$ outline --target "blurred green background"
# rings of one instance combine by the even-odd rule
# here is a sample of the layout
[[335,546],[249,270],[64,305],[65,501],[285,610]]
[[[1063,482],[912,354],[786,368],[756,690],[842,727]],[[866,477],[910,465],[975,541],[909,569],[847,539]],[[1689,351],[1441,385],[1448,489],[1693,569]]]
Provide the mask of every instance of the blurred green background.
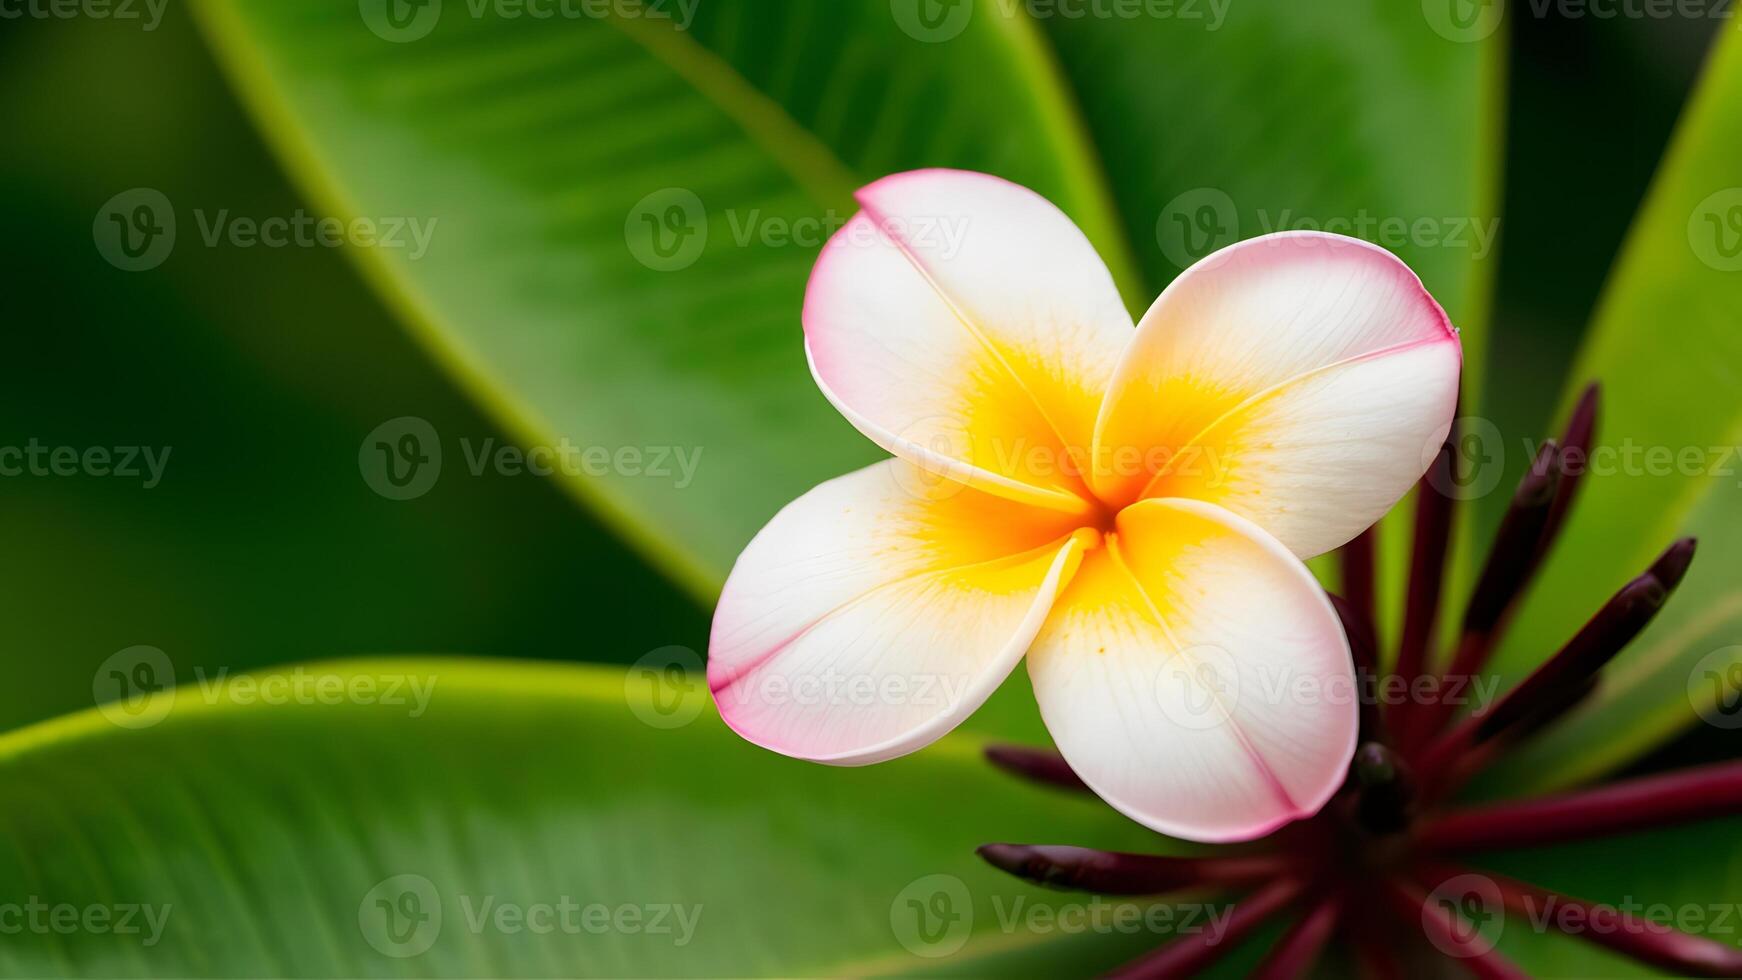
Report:
[[[978,897],[1038,894],[983,867],[971,848],[991,838],[1170,848],[1092,803],[1016,784],[979,763],[976,737],[1044,738],[1031,705],[995,706],[915,758],[846,773],[773,756],[726,733],[695,689],[676,725],[655,716],[619,672],[501,664],[501,658],[624,664],[675,645],[703,652],[714,589],[735,551],[777,507],[817,480],[881,455],[828,409],[804,372],[797,315],[814,244],[732,246],[735,220],[845,219],[856,182],[926,164],[992,169],[1046,191],[1090,233],[1138,310],[1179,271],[1164,221],[1189,194],[1223,193],[1249,236],[1259,215],[1501,219],[1497,256],[1412,241],[1397,247],[1467,331],[1469,400],[1511,448],[1553,430],[1581,355],[1614,383],[1613,432],[1668,445],[1709,438],[1742,401],[1726,360],[1742,291],[1683,234],[1693,200],[1737,184],[1742,58],[1730,55],[1680,168],[1659,169],[1724,18],[1512,16],[1491,38],[1454,37],[1414,0],[1232,0],[1225,23],[979,16],[958,38],[927,38],[885,0],[708,0],[678,38],[647,22],[555,24],[457,14],[405,44],[366,27],[370,3],[209,0],[169,7],[157,28],[89,17],[0,20],[5,230],[0,445],[153,446],[171,451],[161,486],[118,477],[0,477],[2,731],[92,706],[98,664],[141,643],[167,652],[178,680],[310,659],[453,652],[485,660],[368,661],[339,671],[440,676],[444,694],[418,719],[356,703],[246,708],[189,698],[173,722],[139,731],[88,715],[16,735],[1,762],[10,786],[0,884],[95,902],[135,893],[185,910],[153,955],[103,935],[0,944],[0,972],[270,974],[850,973],[923,968],[891,928],[890,903],[934,870],[970,881]],[[1719,481],[1631,482],[1593,481],[1563,545],[1497,666],[1513,676],[1537,662],[1664,538],[1650,505],[1707,536],[1700,563],[1642,647],[1677,639],[1607,715],[1574,717],[1550,755],[1517,760],[1480,791],[1520,792],[1591,775],[1687,728],[1638,768],[1734,755],[1735,730],[1697,722],[1682,688],[1694,660],[1733,638],[1734,489]],[[442,891],[530,896],[580,886],[619,898],[708,901],[716,927],[703,947],[646,951],[636,941],[459,934],[407,961],[375,945],[358,904],[404,871],[427,874]],[[1592,897],[1708,901],[1742,881],[1732,822],[1632,837],[1627,845],[1523,854],[1533,878]],[[542,437],[701,448],[704,479],[694,487],[469,473],[460,446]],[[194,214],[279,218],[323,211],[439,218],[438,243],[426,261],[364,249],[205,246]],[[114,195],[143,186],[174,202],[180,240],[161,267],[126,273],[98,252],[92,226]],[[381,423],[408,415],[431,423],[448,458],[432,491],[401,502],[372,490],[358,456]],[[714,239],[694,266],[662,271],[637,254],[633,220],[650,195],[675,186],[704,198]],[[981,920],[977,957],[939,970],[1107,967],[1131,950],[1075,938],[1014,951]],[[1575,976],[1609,970],[1614,959],[1517,930],[1507,952]],[[1503,480],[1469,509],[1468,539],[1486,538],[1508,497]],[[1385,531],[1393,573],[1401,564],[1401,521]],[[1646,245],[1619,264],[1630,230]]]
[[[238,106],[184,7],[170,6],[158,30],[87,18],[14,24],[0,34],[1,125],[7,133],[3,294],[0,301],[10,379],[0,392],[0,444],[171,446],[163,482],[152,490],[120,477],[0,479],[6,659],[15,682],[0,686],[0,728],[91,706],[93,670],[111,653],[141,643],[163,649],[178,675],[379,651],[425,651],[625,663],[669,643],[704,649],[706,616],[545,478],[466,473],[456,443],[503,437],[365,288],[343,254],[332,248],[204,247],[188,214],[194,207],[264,218],[306,209]],[[181,244],[160,268],[139,274],[116,270],[93,247],[94,213],[112,195],[139,185],[160,189],[182,210]],[[416,501],[385,500],[359,475],[358,446],[379,423],[407,414],[431,421],[451,452],[444,479]]]

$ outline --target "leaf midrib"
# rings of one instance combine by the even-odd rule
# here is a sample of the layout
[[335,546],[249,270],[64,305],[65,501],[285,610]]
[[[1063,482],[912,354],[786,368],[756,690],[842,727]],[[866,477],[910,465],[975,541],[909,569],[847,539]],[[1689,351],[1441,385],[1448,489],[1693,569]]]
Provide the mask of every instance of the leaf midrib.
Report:
[[[721,110],[820,206],[852,210],[852,191],[860,181],[831,149],[731,66],[694,39],[614,15],[603,18]],[[337,168],[329,165],[268,65],[267,47],[256,42],[231,0],[194,0],[194,20],[269,145],[283,158],[286,175],[311,201],[323,203],[329,213],[360,214]],[[465,392],[522,445],[547,444],[558,431],[551,421],[502,381],[492,363],[479,355],[400,264],[377,250],[343,247],[362,279]],[[1070,89],[1024,11],[1014,17],[991,17],[991,23],[1008,28],[1002,35],[1032,80],[1043,121],[1062,152],[1067,181],[1095,213],[1083,216],[1092,237],[1111,252],[1102,256],[1127,300],[1134,294],[1134,266],[1104,170],[1094,156],[1086,127],[1066,96]],[[556,481],[576,501],[594,513],[704,609],[713,605],[725,576],[633,497],[592,478],[563,476]]]

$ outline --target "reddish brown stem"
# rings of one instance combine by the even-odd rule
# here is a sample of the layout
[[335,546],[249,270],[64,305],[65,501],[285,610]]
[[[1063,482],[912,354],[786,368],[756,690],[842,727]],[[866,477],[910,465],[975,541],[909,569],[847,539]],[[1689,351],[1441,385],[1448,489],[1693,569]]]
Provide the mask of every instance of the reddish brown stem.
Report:
[[[1615,951],[1678,976],[1727,977],[1742,975],[1742,949],[1676,929],[1668,925],[1640,918],[1609,905],[1590,902],[1487,871],[1474,872],[1494,883],[1505,909],[1539,928],[1546,926]],[[1441,879],[1469,872],[1460,868],[1442,866],[1431,869],[1431,874]]]
[[1593,382],[1584,390],[1570,418],[1561,440],[1560,467],[1563,472],[1559,488],[1538,546],[1538,561],[1550,550],[1569,514],[1590,464],[1590,453],[1594,440],[1600,404],[1600,386]]
[[1586,791],[1454,811],[1424,829],[1419,840],[1423,846],[1444,851],[1515,848],[1630,832],[1657,826],[1742,813],[1742,760],[1696,768],[1616,783]]
[[1354,614],[1370,636],[1376,633],[1377,611],[1376,584],[1377,525],[1375,523],[1341,548],[1342,592]]
[[1472,933],[1468,923],[1463,922],[1447,909],[1429,900],[1429,895],[1413,883],[1393,879],[1387,882],[1385,896],[1394,914],[1406,925],[1414,924],[1424,932],[1431,943],[1474,976],[1488,980],[1519,980],[1528,976],[1493,949],[1482,935]]
[[[1480,573],[1464,615],[1459,645],[1443,677],[1465,683],[1476,676],[1486,665],[1516,599],[1535,572],[1540,554],[1538,545],[1556,496],[1560,472],[1558,445],[1552,440],[1544,443],[1517,488]],[[1443,698],[1417,708],[1412,714],[1411,729],[1405,744],[1415,744],[1440,730],[1457,706]],[[1443,683],[1440,690],[1452,689]]]
[[1010,874],[1041,885],[1057,889],[1119,895],[1151,895],[1193,886],[1243,884],[1276,877],[1289,866],[1283,857],[1269,855],[1234,857],[1190,857],[1151,855],[1111,852],[1072,846],[993,843],[980,846],[976,852],[990,864]]
[[1390,941],[1391,936],[1368,929],[1346,929],[1345,932],[1353,946],[1356,960],[1362,975],[1373,980],[1406,980],[1407,976]]
[[1254,980],[1292,980],[1306,975],[1317,961],[1337,927],[1342,907],[1339,895],[1333,895],[1319,901],[1298,919],[1251,975]]
[[1420,756],[1418,768],[1425,783],[1431,783],[1448,771],[1453,762],[1474,747],[1517,725],[1540,721],[1545,712],[1561,712],[1575,702],[1599,670],[1650,623],[1685,574],[1696,545],[1690,537],[1676,542],[1644,573],[1621,589],[1557,652],[1500,699],[1489,711],[1472,717],[1434,743]]
[[1369,622],[1364,621],[1352,602],[1332,594],[1330,600],[1341,621],[1350,647],[1352,660],[1357,676],[1358,707],[1361,736],[1364,741],[1382,738],[1382,719],[1378,709],[1378,700],[1368,685],[1377,682],[1378,669],[1376,641]]
[[985,746],[984,757],[996,767],[1018,777],[1058,787],[1084,792],[1091,792],[1056,750],[998,744]]
[[[1413,545],[1404,620],[1395,671],[1407,689],[1426,668],[1440,603],[1446,554],[1450,540],[1453,511],[1452,500],[1441,488],[1453,487],[1455,459],[1451,443],[1443,446],[1417,487]],[[1406,699],[1391,707],[1396,729],[1405,730],[1411,702]]]
[[1220,930],[1209,930],[1180,937],[1151,953],[1122,967],[1107,976],[1112,980],[1156,980],[1189,976],[1201,971],[1236,946],[1249,933],[1292,902],[1300,893],[1303,884],[1297,879],[1283,878],[1253,893],[1237,904],[1226,917]]

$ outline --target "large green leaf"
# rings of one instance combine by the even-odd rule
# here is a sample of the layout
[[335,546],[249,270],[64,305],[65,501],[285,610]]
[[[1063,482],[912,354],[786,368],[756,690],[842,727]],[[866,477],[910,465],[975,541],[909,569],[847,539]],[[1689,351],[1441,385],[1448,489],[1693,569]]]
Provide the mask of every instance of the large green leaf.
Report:
[[[703,684],[665,688],[662,676],[569,666],[421,659],[302,666],[121,702],[0,737],[0,895],[9,903],[0,968],[7,976],[832,976],[928,970],[977,974],[1100,970],[1166,938],[1148,929],[1122,933],[1081,899],[1027,888],[983,865],[972,848],[990,840],[1052,840],[1152,849],[1159,840],[1089,797],[1033,787],[990,769],[970,742],[954,739],[923,755],[867,769],[832,769],[782,758],[738,740],[709,711]],[[664,906],[690,909],[694,934],[600,927],[589,906],[674,917]],[[932,901],[940,881],[959,925],[924,938],[907,899]],[[1099,914],[1102,930],[1028,918],[1036,905]],[[567,900],[580,907],[566,921],[540,918]],[[10,928],[36,902],[42,927]]]
[[[44,30],[0,31],[0,88],[34,95],[0,101],[0,125],[11,151],[0,158],[0,217],[4,362],[20,367],[0,390],[0,446],[147,447],[169,454],[159,482],[104,476],[10,476],[0,481],[7,684],[0,685],[0,731],[91,705],[96,666],[121,648],[147,643],[165,650],[179,674],[407,648],[628,663],[665,644],[703,645],[706,614],[546,481],[530,474],[468,473],[463,446],[506,438],[393,321],[336,249],[206,246],[199,225],[220,214],[249,221],[306,211],[241,110],[184,8],[174,4],[149,35],[127,19],[71,18]],[[111,266],[93,246],[93,216],[115,194],[142,185],[162,192],[180,217],[180,239],[161,267],[132,273]],[[376,425],[402,415],[428,420],[448,453],[444,475],[417,500],[388,500],[372,490],[359,470],[359,446]]]
[[[769,244],[758,234],[805,218],[846,219],[853,184],[904,167],[954,165],[1000,172],[1054,197],[1097,241],[1136,310],[1176,271],[1165,238],[1202,188],[1233,201],[1234,236],[1305,224],[1344,228],[1393,246],[1416,267],[1463,325],[1472,365],[1479,363],[1490,238],[1495,160],[1495,39],[1441,34],[1419,11],[1386,5],[1309,10],[1286,2],[1193,5],[1194,16],[1048,18],[1044,37],[1021,5],[994,0],[932,5],[872,0],[704,3],[688,26],[650,19],[631,3],[605,19],[504,18],[496,5],[456,4],[400,30],[377,18],[246,0],[203,2],[214,43],[295,174],[322,206],[341,214],[428,216],[443,222],[421,260],[379,249],[363,253],[365,270],[471,388],[532,443],[566,436],[592,445],[684,447],[705,456],[692,486],[608,474],[569,482],[700,595],[710,597],[733,556],[760,522],[799,491],[876,455],[825,406],[806,375],[797,339],[797,308],[817,240]],[[672,215],[696,244],[667,262],[649,253],[646,221]],[[1049,38],[1071,76],[1069,89],[1052,65]]]
[[[985,867],[971,851],[986,840],[1035,840],[1157,851],[1172,847],[1090,798],[1019,783],[982,763],[975,742],[954,736],[926,754],[863,769],[833,769],[782,758],[740,741],[713,716],[702,684],[669,684],[664,675],[590,667],[435,659],[389,659],[291,667],[127,699],[0,737],[0,927],[0,969],[10,976],[607,976],[1080,975],[1103,970],[1169,939],[1171,925],[1227,915],[1229,899],[1213,895],[1121,902],[1031,889]],[[1738,865],[1710,859],[1711,824],[1632,838],[1622,860],[1589,844],[1507,857],[1496,868],[1596,900],[1717,904],[1734,899]],[[1511,923],[1504,947],[1536,976],[1615,975],[1613,958]],[[1260,957],[1275,928],[1222,964],[1235,976]],[[934,913],[922,935],[912,899]]]
[[388,3],[290,5],[262,0],[211,0],[198,5],[216,48],[297,180],[326,212],[435,221],[427,249],[355,249],[366,274],[439,356],[524,442],[681,452],[698,461],[693,480],[636,466],[577,473],[564,484],[604,512],[697,596],[710,600],[740,547],[776,509],[810,486],[882,455],[822,401],[804,366],[798,320],[804,284],[823,234],[853,214],[852,188],[887,171],[941,163],[999,172],[1039,189],[1075,216],[1118,269],[1128,268],[1106,197],[1035,32],[1021,19],[978,17],[944,44],[909,35],[884,1],[709,3],[687,24],[678,4],[559,5],[573,17],[511,16],[510,4],[432,3],[402,32],[384,18]]
[[1499,662],[1502,671],[1523,671],[1559,645],[1612,592],[1679,534],[1699,536],[1702,549],[1689,576],[1658,620],[1609,669],[1593,702],[1496,774],[1498,784],[1512,788],[1556,786],[1584,779],[1621,764],[1703,717],[1732,726],[1742,717],[1715,707],[1742,694],[1742,631],[1742,595],[1736,588],[1735,559],[1742,543],[1742,374],[1742,188],[1742,39],[1724,33],[1605,292],[1587,347],[1572,372],[1573,385],[1600,379],[1605,394],[1601,440],[1610,456],[1594,457],[1579,506]]

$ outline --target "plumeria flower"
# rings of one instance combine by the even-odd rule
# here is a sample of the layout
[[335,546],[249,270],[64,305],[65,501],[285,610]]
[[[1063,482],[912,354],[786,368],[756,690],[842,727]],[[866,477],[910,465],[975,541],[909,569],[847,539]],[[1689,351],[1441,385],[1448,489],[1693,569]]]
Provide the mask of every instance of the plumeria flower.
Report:
[[1350,647],[1335,611],[1302,560],[1341,546],[1392,507],[1428,467],[1451,425],[1461,365],[1459,336],[1416,276],[1386,250],[1338,235],[1298,232],[1258,237],[1217,252],[1176,278],[1135,326],[1095,249],[1063,213],[1032,191],[985,174],[932,169],[887,177],[858,192],[861,209],[821,251],[802,310],[807,356],[820,390],[854,427],[896,457],[822,484],[781,510],[740,555],[721,596],[710,637],[709,683],[725,721],[747,740],[790,756],[839,765],[871,764],[917,750],[952,730],[988,698],[1024,656],[1046,727],[1075,774],[1119,811],[1162,833],[1204,841],[1246,840],[1318,811],[1343,782],[1359,730]]
[[[1206,971],[1272,919],[1293,919],[1250,975],[1265,980],[1319,975],[1315,967],[1333,944],[1344,947],[1341,969],[1378,977],[1449,975],[1447,957],[1471,977],[1526,977],[1498,946],[1511,915],[1677,976],[1742,977],[1742,951],[1714,923],[1705,936],[1670,925],[1670,915],[1639,914],[1634,898],[1609,905],[1485,869],[1496,853],[1617,837],[1617,851],[1629,846],[1625,835],[1742,814],[1742,762],[1732,760],[1525,799],[1459,799],[1465,785],[1575,711],[1598,711],[1604,669],[1653,622],[1689,571],[1697,546],[1692,537],[1674,541],[1647,568],[1600,603],[1583,627],[1498,699],[1458,715],[1466,685],[1479,679],[1571,512],[1596,436],[1599,396],[1593,384],[1578,402],[1560,439],[1543,442],[1495,531],[1450,646],[1435,643],[1459,472],[1448,443],[1420,484],[1400,634],[1391,657],[1381,657],[1375,628],[1374,529],[1357,537],[1341,550],[1343,596],[1335,600],[1362,677],[1361,740],[1344,787],[1321,813],[1284,829],[1256,848],[1212,849],[1191,856],[1120,853],[1073,846],[991,843],[977,850],[991,865],[1040,885],[1104,896],[1149,896],[1209,890],[1237,895],[1220,929],[1180,935],[1106,976],[1123,980],[1188,977]],[[1021,777],[1070,790],[1087,789],[1061,757],[1045,750],[995,744],[985,751],[992,763]],[[1381,697],[1380,690],[1416,692],[1407,698]]]

